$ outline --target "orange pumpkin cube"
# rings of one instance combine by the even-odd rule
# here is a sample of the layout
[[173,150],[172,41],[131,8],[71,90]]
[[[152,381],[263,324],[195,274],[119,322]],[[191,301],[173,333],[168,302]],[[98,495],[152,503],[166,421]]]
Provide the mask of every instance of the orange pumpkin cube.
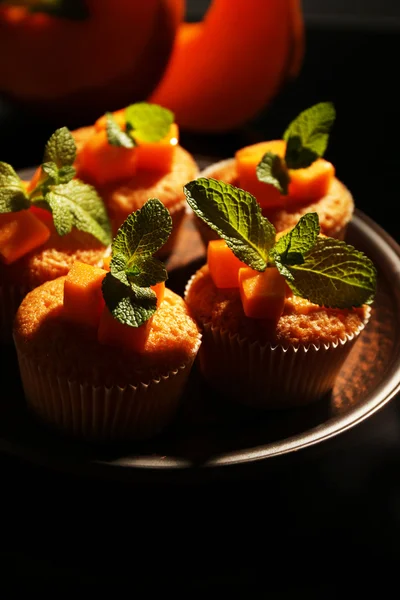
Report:
[[271,152],[284,158],[287,143],[283,140],[274,140],[259,143],[245,147],[237,151],[235,155],[238,180],[238,186],[252,194],[257,200],[262,208],[273,209],[284,208],[285,204],[285,197],[272,185],[267,184],[258,180],[256,170],[257,166],[266,152]]
[[207,261],[211,277],[214,283],[217,288],[236,288],[239,286],[238,275],[240,269],[246,267],[245,263],[239,260],[228,246],[225,241],[221,239],[222,240],[211,240],[208,245],[207,252]]
[[294,201],[303,202],[310,202],[318,199],[324,197],[327,193],[335,175],[335,169],[332,163],[321,158],[319,158],[306,168],[300,169],[289,169],[290,182],[289,187],[288,202]]
[[79,261],[75,261],[66,278],[64,284],[64,317],[76,323],[96,329],[98,327],[101,315],[105,304],[102,293],[102,281],[107,272],[106,270],[83,263]]
[[32,250],[40,246],[46,242],[50,235],[50,230],[46,225],[29,210],[22,210],[17,212],[0,214],[0,255],[4,263],[9,264],[15,261]]
[[104,306],[100,319],[97,338],[100,343],[123,348],[129,351],[139,352],[143,350],[150,331],[152,319],[151,318],[139,327],[133,327],[122,323],[113,317],[107,306]]
[[165,137],[156,142],[141,141],[139,137],[137,140],[138,145],[136,146],[137,158],[137,170],[147,170],[158,171],[163,173],[169,171],[171,167],[174,155],[176,145],[179,143],[179,130],[177,124],[173,123],[171,126],[169,131]]
[[81,150],[79,158],[79,175],[91,180],[96,185],[102,185],[123,179],[129,179],[135,174],[137,166],[137,157],[136,148],[127,148],[120,146],[116,146],[109,144],[105,129],[95,132],[87,141]]
[[266,319],[277,321],[282,314],[285,302],[286,288],[286,280],[275,267],[269,267],[263,272],[259,272],[247,267],[239,270],[239,288],[243,309],[246,316],[251,318]]

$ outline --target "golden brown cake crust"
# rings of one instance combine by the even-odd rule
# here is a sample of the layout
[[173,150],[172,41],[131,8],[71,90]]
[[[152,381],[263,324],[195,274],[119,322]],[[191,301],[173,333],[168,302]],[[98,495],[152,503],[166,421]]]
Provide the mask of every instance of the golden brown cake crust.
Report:
[[137,172],[131,180],[117,185],[110,185],[99,188],[99,192],[108,208],[114,231],[121,225],[130,213],[142,207],[149,198],[158,198],[169,210],[185,201],[183,187],[187,182],[196,178],[198,174],[198,167],[192,155],[180,146],[176,146],[172,168],[168,173],[161,175],[157,172],[141,170]]
[[[277,231],[279,232],[285,229],[294,227],[298,221],[305,213],[312,212],[317,212],[319,216],[319,220],[322,233],[328,236],[343,239],[346,226],[351,219],[354,211],[354,201],[352,195],[345,185],[335,177],[328,192],[323,198],[310,204],[296,204],[289,206],[282,210],[267,211],[263,210],[263,214],[273,223]],[[233,158],[212,165],[203,171],[200,176],[211,177],[238,186],[238,181],[235,163],[235,159]]]
[[218,289],[214,284],[209,273],[208,266],[204,266],[196,272],[188,287],[185,298],[196,320],[202,325],[209,323],[217,327],[253,341],[278,343],[284,346],[291,345],[305,345],[337,342],[339,339],[343,340],[359,331],[362,327],[368,310],[365,306],[359,308],[342,310],[336,309],[326,309],[295,296],[286,298],[284,311],[275,328],[271,332],[271,325],[267,320],[247,318],[244,314],[238,289]]
[[51,228],[51,234],[46,243],[28,253],[8,266],[0,261],[0,280],[2,285],[12,285],[23,286],[31,289],[45,282],[67,274],[75,260],[94,265],[98,265],[108,249],[91,235],[74,229],[68,234],[64,236],[58,236],[53,225],[46,222],[47,226]]
[[86,330],[63,319],[63,293],[65,276],[46,283],[30,292],[21,303],[14,322],[14,338],[19,352],[31,358],[43,366],[49,365],[60,374],[81,382],[88,382],[94,385],[133,385],[151,380],[178,368],[192,360],[197,352],[200,338],[199,330],[183,299],[169,289],[165,289],[165,298],[153,317],[151,330],[143,353],[136,353],[97,343],[95,330]]

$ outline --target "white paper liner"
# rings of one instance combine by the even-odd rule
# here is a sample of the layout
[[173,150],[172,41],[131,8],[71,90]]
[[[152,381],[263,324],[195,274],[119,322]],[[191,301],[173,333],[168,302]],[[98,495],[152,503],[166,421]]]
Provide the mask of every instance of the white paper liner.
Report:
[[90,384],[71,380],[50,367],[45,368],[30,357],[23,354],[17,346],[17,354],[24,392],[28,406],[36,416],[52,427],[78,438],[96,441],[131,440],[147,439],[162,431],[175,417],[198,347],[190,361],[165,375],[146,383],[142,383],[137,386],[128,385],[124,387],[114,386],[94,386]]
[[4,343],[8,344],[13,342],[12,335],[12,331],[14,318],[20,304],[25,296],[31,289],[27,286],[19,286],[9,284],[11,285],[0,286],[0,343]]
[[[288,346],[265,344],[249,341],[209,323],[202,324],[202,342],[198,355],[198,359],[200,371],[206,380],[226,397],[238,403],[256,408],[275,409],[292,407],[309,404],[319,399],[332,389],[336,378],[345,360],[370,318],[371,310],[368,306],[365,320],[352,335],[347,335],[345,339],[326,344],[317,343],[304,346]],[[185,298],[194,278],[193,275],[185,288]]]

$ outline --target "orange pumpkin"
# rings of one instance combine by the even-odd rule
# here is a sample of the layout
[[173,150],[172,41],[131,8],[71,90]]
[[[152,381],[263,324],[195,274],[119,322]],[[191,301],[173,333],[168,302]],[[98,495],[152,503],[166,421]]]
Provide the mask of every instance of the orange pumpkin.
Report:
[[35,0],[26,0],[26,6],[13,6],[11,0],[6,4],[0,6],[0,92],[18,102],[25,104],[30,110],[50,116],[69,124],[71,116],[75,122],[86,120],[93,121],[103,112],[116,109],[147,97],[159,81],[167,64],[178,25],[182,20],[184,12],[184,0],[84,0],[88,13],[87,19],[77,20],[53,16],[43,13],[31,13],[27,7],[35,4]]
[[240,126],[252,118],[272,100],[287,79],[297,75],[301,66],[304,52],[304,27],[301,0],[212,0],[202,23],[183,23],[178,31],[173,51],[165,74],[148,100],[171,109],[175,114],[176,120],[182,129],[206,132],[221,132]]

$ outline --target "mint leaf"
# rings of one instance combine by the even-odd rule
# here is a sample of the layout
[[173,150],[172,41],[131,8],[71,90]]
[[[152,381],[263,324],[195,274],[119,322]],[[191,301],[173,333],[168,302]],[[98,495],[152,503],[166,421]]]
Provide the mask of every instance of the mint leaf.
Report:
[[149,288],[143,288],[136,285],[130,286],[124,284],[113,276],[110,271],[104,278],[102,284],[102,291],[104,299],[108,308],[115,319],[124,324],[134,327],[138,327],[147,321],[156,312],[157,299],[156,294]]
[[163,263],[153,257],[146,256],[144,257],[136,257],[133,265],[127,268],[126,275],[129,282],[141,287],[149,287],[167,279],[168,275],[167,271]]
[[300,264],[304,264],[304,255],[312,249],[317,239],[320,230],[319,223],[319,218],[317,213],[307,213],[301,217],[296,226],[278,240],[270,252],[270,259],[274,260],[275,264],[282,275],[293,281],[293,276],[286,266]]
[[89,233],[106,246],[111,242],[111,229],[107,214],[103,203],[100,197],[92,186],[85,184],[78,180],[73,180],[66,184],[62,184],[52,187],[46,195],[44,199],[52,212],[54,224],[59,235],[64,235],[70,232],[74,226],[80,230]]
[[284,134],[283,138],[287,143],[285,158],[288,169],[296,169],[308,167],[318,158],[323,156],[326,150],[329,138],[329,134],[334,122],[336,114],[333,104],[329,102],[321,102],[305,110],[289,125]]
[[174,120],[174,114],[169,110],[156,104],[141,102],[130,105],[126,108],[125,115],[127,126],[126,130],[130,137],[132,137],[138,142],[142,141],[147,142],[157,142],[166,136]]
[[133,148],[135,145],[134,140],[123,131],[115,120],[111,113],[106,113],[106,131],[108,142],[111,145],[118,146],[116,147]]
[[43,163],[53,162],[59,169],[67,165],[72,166],[76,157],[76,147],[74,139],[68,128],[62,127],[54,132],[47,143],[45,149]]
[[0,161],[0,214],[2,213],[15,212],[29,207],[30,203],[23,183],[13,168],[8,164]]
[[332,238],[318,237],[312,249],[307,253],[303,264],[286,266],[292,275],[292,279],[287,281],[294,294],[305,298],[318,305],[334,308],[350,308],[372,303],[376,289],[376,270],[371,260],[362,253],[344,242]]
[[279,156],[271,152],[267,152],[262,158],[256,168],[256,172],[258,180],[274,186],[281,194],[288,195],[288,185],[290,180],[284,160]]
[[149,287],[166,280],[168,276],[164,265],[152,256],[167,240],[172,230],[172,219],[167,209],[158,199],[154,198],[148,200],[141,208],[130,215],[119,229],[111,247],[112,257],[110,264],[110,271],[103,281],[103,294],[107,307],[116,319],[122,323],[135,327],[140,326],[152,316],[156,310],[157,296]]
[[251,194],[232,185],[210,178],[200,178],[186,184],[183,189],[188,203],[194,212],[225,240],[228,246],[241,261],[256,270],[263,271],[267,267],[269,250],[274,245],[275,237],[275,228],[266,218],[262,216],[261,209],[255,198]]
[[[112,259],[110,263],[110,269],[113,276],[123,282],[127,283],[126,271],[136,266],[140,273],[144,270],[143,259],[148,259],[166,242],[172,230],[172,219],[167,209],[158,199],[154,198],[148,200],[141,208],[130,214],[118,231],[112,243]],[[134,272],[130,271],[131,277]]]

